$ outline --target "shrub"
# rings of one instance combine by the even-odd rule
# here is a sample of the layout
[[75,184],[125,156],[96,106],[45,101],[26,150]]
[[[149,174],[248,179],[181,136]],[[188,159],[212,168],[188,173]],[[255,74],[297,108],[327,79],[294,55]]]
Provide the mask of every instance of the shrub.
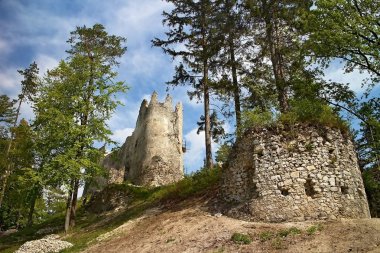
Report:
[[262,111],[258,109],[252,109],[254,110],[247,111],[243,111],[242,114],[242,126],[239,132],[242,133],[246,130],[250,128],[254,128],[257,129],[265,127],[273,126],[275,123],[275,119],[274,114],[270,111]]
[[290,111],[287,112],[280,115],[279,121],[285,125],[291,126],[297,123],[306,123],[318,126],[323,126],[340,129],[343,133],[347,133],[349,128],[347,123],[339,117],[337,113],[332,110],[332,108],[325,103],[315,99],[295,99],[290,102],[291,107]]
[[249,244],[253,241],[252,240],[249,235],[238,233],[234,233],[231,238],[232,241],[239,244]]

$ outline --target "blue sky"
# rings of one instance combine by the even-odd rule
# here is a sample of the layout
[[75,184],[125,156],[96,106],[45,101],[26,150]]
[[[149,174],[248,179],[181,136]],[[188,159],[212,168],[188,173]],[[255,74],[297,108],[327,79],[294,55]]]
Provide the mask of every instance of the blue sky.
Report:
[[[126,37],[128,50],[121,60],[118,79],[126,81],[130,88],[128,92],[118,97],[126,106],[119,107],[109,122],[109,126],[114,133],[112,138],[122,144],[127,136],[131,134],[135,125],[140,104],[144,98],[149,98],[154,90],[158,91],[161,101],[166,97],[166,82],[172,77],[174,65],[169,57],[163,54],[159,48],[152,48],[150,40],[156,37],[163,37],[165,29],[162,24],[162,11],[171,8],[165,1],[157,0],[67,0],[0,0],[0,94],[6,94],[12,97],[16,97],[20,89],[20,82],[21,78],[16,69],[26,68],[31,62],[36,61],[42,73],[57,66],[58,60],[66,58],[67,41],[70,31],[75,30],[76,26],[91,26],[97,23],[103,24],[109,34]],[[204,134],[196,135],[197,126],[196,122],[202,113],[203,104],[188,100],[185,87],[180,87],[168,90],[174,102],[182,101],[184,108],[184,137],[190,150],[184,155],[186,172],[190,172],[199,169],[203,162],[204,154]],[[339,64],[334,64],[326,71],[326,79],[347,83],[351,83],[351,87],[358,92],[362,91],[360,86],[362,79],[367,76],[356,72],[345,75]],[[24,106],[22,110],[22,116],[27,119],[32,119],[33,113],[29,106]],[[233,126],[231,122],[227,122],[226,126]]]

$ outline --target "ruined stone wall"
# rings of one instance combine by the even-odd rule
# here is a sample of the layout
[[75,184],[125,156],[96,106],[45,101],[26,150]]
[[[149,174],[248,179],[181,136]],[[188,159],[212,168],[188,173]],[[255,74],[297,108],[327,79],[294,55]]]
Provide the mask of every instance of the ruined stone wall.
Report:
[[275,222],[288,221],[299,221],[315,219],[335,219],[340,217],[353,218],[366,218],[370,217],[366,196],[353,144],[349,138],[342,135],[340,131],[327,128],[322,131],[313,127],[305,127],[297,126],[291,131],[274,131],[264,130],[259,132],[251,131],[238,140],[230,157],[229,162],[224,169],[221,192],[224,199],[233,207],[226,212],[232,216],[257,221]]
[[182,140],[182,105],[178,102],[173,112],[172,99],[168,95],[162,104],[157,99],[157,93],[153,93],[151,101],[144,100],[141,105],[135,129],[132,135],[128,137],[118,152],[109,155],[104,159],[103,166],[107,168],[110,172],[109,183],[119,183],[127,179],[136,185],[155,186],[163,185],[175,182],[183,178],[183,163]]

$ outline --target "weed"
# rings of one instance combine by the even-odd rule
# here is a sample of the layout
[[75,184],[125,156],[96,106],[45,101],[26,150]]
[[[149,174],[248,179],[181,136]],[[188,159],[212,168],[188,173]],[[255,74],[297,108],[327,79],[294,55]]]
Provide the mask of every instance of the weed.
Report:
[[174,242],[175,240],[175,238],[170,238],[166,240],[166,243]]
[[219,248],[212,252],[215,253],[223,253],[225,251],[224,247],[220,247],[222,248]]
[[276,234],[280,237],[287,237],[289,235],[296,235],[301,234],[301,230],[295,227],[290,227],[292,228],[281,230]]
[[264,242],[270,240],[274,237],[274,233],[270,231],[266,231],[259,234],[260,241]]
[[309,152],[313,150],[314,149],[314,145],[313,144],[309,142],[309,144],[308,142],[305,146],[305,149]]
[[306,229],[306,233],[309,235],[313,235],[314,234],[318,231],[321,231],[323,228],[321,224],[315,224],[317,225],[313,225]]
[[271,242],[271,246],[275,249],[285,249],[286,247],[283,243],[282,239],[277,237],[278,238],[276,238]]
[[239,233],[234,233],[231,238],[232,241],[239,244],[249,244],[253,241],[252,240],[249,235],[247,235]]

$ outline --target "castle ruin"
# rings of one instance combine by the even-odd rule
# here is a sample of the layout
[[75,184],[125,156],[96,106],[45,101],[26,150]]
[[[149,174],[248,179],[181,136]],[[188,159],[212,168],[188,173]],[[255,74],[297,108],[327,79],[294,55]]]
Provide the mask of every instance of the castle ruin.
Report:
[[183,122],[182,105],[178,102],[173,112],[172,98],[168,95],[163,103],[158,102],[156,91],[152,95],[150,102],[144,99],[140,107],[139,113],[136,126],[131,136],[127,137],[125,142],[118,151],[115,151],[104,158],[102,164],[109,172],[108,183],[121,183],[127,180],[136,185],[149,186],[157,186],[164,185],[176,182],[183,178],[183,161],[182,138],[182,130]]
[[238,140],[224,170],[221,189],[223,199],[229,203],[229,209],[225,212],[233,217],[256,221],[273,222],[349,218],[370,218],[366,195],[353,144],[349,137],[343,135],[339,130],[328,128],[320,129],[309,126],[294,126],[292,130],[264,129],[258,131],[252,130]]

